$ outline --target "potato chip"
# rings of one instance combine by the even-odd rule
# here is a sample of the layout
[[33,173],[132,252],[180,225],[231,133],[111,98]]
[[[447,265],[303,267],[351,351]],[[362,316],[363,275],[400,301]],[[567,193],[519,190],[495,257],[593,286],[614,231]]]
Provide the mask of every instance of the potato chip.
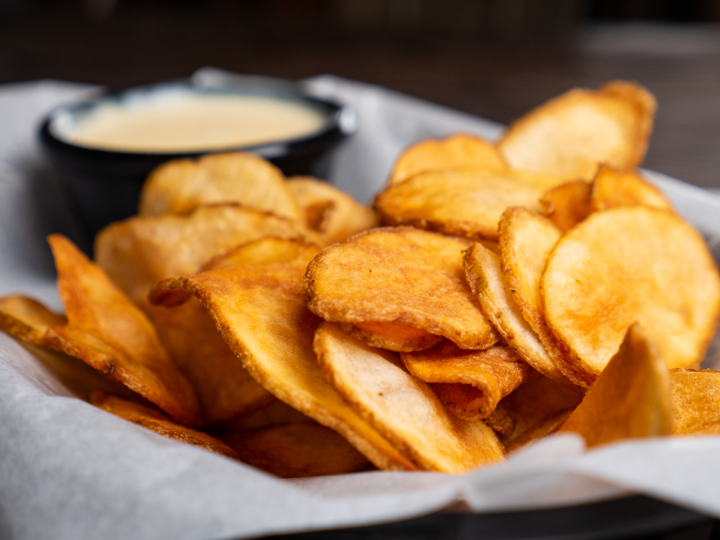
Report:
[[672,414],[670,388],[670,375],[658,350],[644,335],[640,326],[634,323],[630,328],[617,353],[611,360],[585,396],[582,402],[562,425],[558,432],[572,431],[581,435],[589,447],[625,439],[669,435],[672,429]]
[[496,343],[498,337],[488,320],[484,317],[465,282],[462,267],[462,251],[467,245],[464,241],[405,227],[374,229],[324,249],[308,267],[305,281],[309,309],[328,321],[351,323],[390,323],[406,325],[449,339],[464,349],[485,349]]
[[637,169],[617,169],[603,164],[598,171],[591,185],[590,202],[591,211],[599,211],[621,206],[627,206],[640,205],[673,211],[673,206],[663,194],[662,191],[643,178]]
[[7,296],[0,299],[0,329],[18,340],[38,346],[47,346],[45,335],[48,328],[52,326],[61,326],[67,324],[67,318],[63,315],[56,314],[37,301],[23,296]]
[[239,416],[224,426],[225,433],[235,433],[243,431],[252,431],[270,427],[279,426],[301,422],[313,422],[313,420],[307,416],[279,400],[275,399],[272,403],[250,414]]
[[248,414],[265,406],[274,401],[274,397],[253,379],[243,366],[241,361],[230,349],[221,336],[207,312],[197,299],[192,298],[181,305],[169,308],[148,306],[148,315],[155,326],[161,341],[175,364],[196,390],[200,403],[204,424],[216,424],[230,420],[239,415]]
[[197,431],[175,423],[168,417],[160,412],[140,404],[117,397],[103,392],[98,391],[92,393],[91,402],[95,406],[165,437],[198,447],[224,456],[237,459],[238,455],[234,450],[221,441],[203,432]]
[[211,154],[198,159],[177,159],[161,165],[151,172],[141,192],[139,206],[139,216],[158,216],[166,214],[180,214],[188,212],[199,206],[216,203],[238,203],[246,207],[268,212],[293,220],[303,220],[302,214],[286,185],[282,172],[269,162],[253,154],[237,152],[224,154]]
[[[561,236],[559,230],[547,219],[525,208],[510,208],[504,213],[499,225],[502,269],[508,288],[524,319],[537,335],[553,364],[548,371],[539,370],[556,381],[566,385],[570,381],[580,386],[587,387],[592,381],[581,371],[576,370],[570,358],[565,354],[547,324],[540,294],[540,285],[542,274],[551,251]],[[557,376],[558,369],[563,376]]]
[[440,140],[429,139],[408,147],[397,159],[390,175],[389,185],[396,185],[417,174],[435,170],[441,170],[459,167],[469,167],[496,169],[508,169],[506,164],[495,146],[482,138],[468,134],[459,133]]
[[508,347],[494,347],[481,351],[466,351],[447,340],[432,348],[421,352],[400,354],[402,361],[409,373],[427,383],[454,383],[431,386],[445,406],[458,416],[465,419],[486,418],[492,413],[500,400],[511,392],[530,376],[532,369]]
[[711,255],[699,233],[679,217],[666,211],[637,206],[622,207],[594,213],[560,239],[549,258],[541,284],[541,288],[547,323],[578,370],[584,372],[589,379],[598,376],[617,350],[629,326],[638,321],[647,336],[659,349],[669,368],[692,367],[699,363],[713,334],[720,309],[720,278]]
[[423,330],[405,324],[384,322],[357,322],[355,323],[341,323],[341,327],[346,333],[359,339],[372,347],[404,352],[420,351],[429,348],[443,340],[442,336],[435,335]]
[[574,180],[554,187],[545,193],[540,199],[541,212],[555,224],[560,231],[564,233],[582,221],[593,211],[590,205],[590,195],[591,187],[590,183],[584,180]]
[[645,156],[652,127],[656,103],[654,98],[646,89],[634,83],[618,81],[607,84],[596,91],[584,89],[574,89],[541,105],[512,124],[505,132],[498,144],[501,154],[512,168],[552,174],[568,179],[592,179],[600,162],[622,168],[639,166]]
[[255,467],[280,477],[291,478],[344,474],[361,470],[368,463],[366,458],[355,449],[340,435],[334,431],[315,423],[301,422],[279,426],[275,426],[253,431],[236,433],[222,437],[224,441],[235,449],[241,460]]
[[502,448],[493,431],[481,420],[462,420],[448,413],[427,385],[408,374],[394,354],[380,349],[374,349],[343,333],[338,325],[324,322],[316,332],[315,351],[326,376],[355,411],[381,433],[406,457],[422,469],[453,473],[463,473],[503,459]]
[[161,279],[182,275],[191,275],[214,256],[224,253],[234,246],[270,236],[311,238],[302,224],[255,210],[232,205],[215,205],[198,208],[185,216],[134,217],[108,226],[99,233],[95,241],[95,257],[97,262],[131,299],[143,307],[150,288]]
[[298,204],[305,212],[306,224],[308,228],[321,234],[328,245],[335,243],[364,230],[369,229],[378,225],[379,219],[374,210],[359,203],[350,196],[326,182],[310,177],[293,177],[287,182],[287,186]]
[[579,404],[583,398],[583,394],[578,388],[571,388],[557,383],[546,377],[542,376],[530,378],[508,396],[501,401],[496,409],[499,415],[506,416],[513,427],[508,433],[502,434],[501,439],[507,452],[514,451],[531,442],[554,432]]
[[467,279],[470,286],[485,314],[508,344],[524,361],[541,373],[552,379],[565,384],[570,384],[550,356],[537,335],[525,320],[506,283],[500,264],[500,258],[476,242],[465,254],[464,262]]
[[[191,277],[169,279],[157,284],[150,296],[152,304],[175,305],[186,301],[192,293],[197,296],[210,314],[225,340],[252,376],[277,398],[322,424],[337,431],[374,464],[383,470],[412,470],[416,467],[389,444],[377,431],[353,412],[343,401],[337,392],[326,380],[317,363],[312,346],[313,335],[319,321],[306,307],[306,296],[303,289],[303,275],[308,263],[318,251],[316,247],[296,240],[264,239],[242,246],[215,260],[202,272]],[[296,255],[288,261],[288,252]]]
[[415,227],[476,240],[497,240],[497,225],[502,214],[509,206],[522,206],[539,210],[539,199],[547,191],[563,181],[553,176],[515,171],[486,169],[456,169],[423,173],[412,177],[399,184],[391,186],[376,197],[375,206],[385,223],[392,225],[411,225]]
[[671,401],[674,420],[672,434],[680,435],[720,434],[720,371],[710,370],[678,369],[672,371],[670,375],[671,391]]
[[58,273],[58,290],[66,311],[68,321],[67,325],[50,327],[45,336],[51,347],[81,359],[105,375],[120,382],[166,411],[175,421],[188,425],[198,425],[200,421],[200,410],[195,392],[183,375],[179,372],[160,343],[155,330],[145,315],[119,290],[99,267],[91,263],[71,242],[61,235],[50,235],[48,239],[53,252]]

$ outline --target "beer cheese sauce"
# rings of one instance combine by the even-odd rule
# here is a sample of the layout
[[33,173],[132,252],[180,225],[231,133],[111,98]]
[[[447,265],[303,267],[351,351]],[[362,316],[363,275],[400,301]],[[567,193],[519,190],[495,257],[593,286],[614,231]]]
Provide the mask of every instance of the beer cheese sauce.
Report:
[[139,100],[129,103],[102,103],[90,114],[63,133],[63,139],[76,145],[105,150],[135,152],[187,152],[247,146],[292,139],[315,133],[324,127],[325,117],[318,111],[299,102],[260,96],[186,93]]

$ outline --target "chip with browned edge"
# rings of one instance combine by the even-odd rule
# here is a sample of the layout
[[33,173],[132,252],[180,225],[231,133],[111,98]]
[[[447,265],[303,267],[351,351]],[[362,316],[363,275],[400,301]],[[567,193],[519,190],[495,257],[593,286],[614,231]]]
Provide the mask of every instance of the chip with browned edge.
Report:
[[61,235],[50,235],[49,239],[58,273],[58,290],[66,311],[68,321],[66,325],[49,327],[46,336],[47,342],[54,348],[81,359],[107,376],[120,382],[166,411],[175,421],[188,425],[198,425],[200,421],[200,410],[195,392],[185,377],[179,372],[162,346],[150,321],[122,292],[99,267],[91,263],[71,242]]
[[641,205],[673,211],[673,206],[660,190],[644,178],[637,169],[617,169],[603,164],[599,169],[591,185],[590,200],[590,207],[593,212],[621,206]]
[[264,239],[242,246],[215,260],[202,272],[193,276],[164,280],[153,289],[150,299],[153,304],[174,305],[184,302],[193,294],[197,296],[208,311],[225,340],[252,376],[266,389],[279,399],[322,424],[337,431],[379,468],[393,470],[413,470],[415,466],[394,449],[388,441],[344,403],[337,391],[327,382],[317,363],[312,346],[313,334],[320,320],[306,308],[306,296],[303,289],[303,275],[308,263],[317,254],[317,247],[296,240]]
[[403,227],[374,229],[324,249],[308,267],[305,284],[309,299],[308,308],[327,321],[350,323],[393,323],[412,327],[449,339],[464,349],[482,350],[496,343],[498,335],[482,313],[465,280],[462,267],[462,251],[468,246],[465,241],[411,228]]
[[7,296],[0,299],[0,329],[18,340],[38,346],[48,346],[45,339],[46,331],[53,326],[61,326],[67,323],[66,317],[51,311],[42,304],[33,299],[22,296]]
[[631,438],[653,437],[669,435],[672,429],[672,415],[669,373],[657,348],[646,339],[640,326],[634,323],[629,329],[617,353],[611,360],[585,396],[582,402],[562,425],[558,432],[569,431],[579,433],[585,440],[588,447]]
[[443,404],[459,417],[469,419],[488,417],[494,410],[500,400],[514,390],[531,375],[532,369],[508,347],[495,346],[482,351],[469,351],[460,349],[450,341],[446,340],[434,347],[420,352],[401,354],[401,358],[407,370],[414,376],[427,383],[444,383],[431,386]]
[[544,193],[540,199],[541,212],[553,222],[561,232],[565,232],[584,220],[592,211],[590,204],[590,197],[591,187],[590,183],[584,180],[573,180],[556,186]]

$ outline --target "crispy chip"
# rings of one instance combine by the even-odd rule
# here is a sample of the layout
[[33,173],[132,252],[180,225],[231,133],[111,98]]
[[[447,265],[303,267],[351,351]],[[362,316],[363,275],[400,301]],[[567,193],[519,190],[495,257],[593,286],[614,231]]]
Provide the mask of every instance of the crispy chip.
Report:
[[492,346],[498,339],[497,334],[482,313],[464,279],[462,264],[462,250],[468,246],[464,241],[410,228],[403,227],[374,229],[324,249],[308,267],[305,284],[309,299],[308,306],[310,310],[329,321],[352,323],[382,322],[406,325],[449,339],[462,348],[479,350]]
[[226,433],[235,433],[243,431],[252,431],[271,427],[303,422],[312,422],[312,419],[281,401],[276,399],[269,405],[258,410],[251,414],[240,416],[233,420],[225,426]]
[[460,349],[453,343],[447,340],[432,348],[421,352],[401,354],[401,358],[407,370],[414,376],[427,383],[454,383],[454,384],[431,385],[442,403],[458,416],[466,419],[485,418],[491,414],[500,400],[511,392],[530,376],[532,369],[508,347],[494,347],[481,351],[468,351]]
[[521,358],[542,374],[561,383],[569,384],[566,378],[555,364],[536,334],[525,320],[507,285],[501,269],[499,257],[476,242],[464,255],[464,264],[468,282],[484,312],[507,343]]
[[710,370],[678,369],[672,371],[670,376],[671,386],[671,399],[674,421],[672,434],[680,435],[720,434],[720,371]]
[[555,187],[546,192],[540,199],[541,212],[546,216],[564,233],[582,221],[593,211],[590,205],[590,196],[591,184],[584,180],[574,180]]
[[463,473],[503,459],[503,450],[493,431],[481,420],[463,420],[447,413],[438,399],[426,384],[410,376],[393,353],[370,347],[343,333],[338,325],[324,322],[316,332],[315,351],[326,376],[355,411],[378,430],[406,457],[422,469],[453,473]]
[[[525,208],[511,208],[504,213],[499,225],[502,269],[508,288],[524,319],[537,335],[552,361],[549,372],[539,370],[560,383],[568,384],[568,380],[585,387],[589,384],[583,372],[576,373],[574,365],[561,348],[546,322],[540,291],[541,278],[551,251],[561,236],[557,228],[547,219]],[[558,369],[563,376],[557,376]]]
[[478,168],[501,169],[508,169],[506,164],[495,146],[482,138],[467,134],[459,133],[440,140],[426,140],[408,147],[397,159],[390,175],[389,185],[395,185],[417,174],[429,171],[469,166]]
[[424,350],[442,341],[442,336],[435,335],[423,330],[405,324],[385,322],[357,322],[355,323],[341,323],[341,327],[346,333],[359,339],[371,346],[395,351],[408,352]]
[[599,211],[621,206],[627,206],[640,205],[673,211],[673,206],[660,190],[649,182],[635,169],[622,170],[613,168],[603,164],[598,171],[592,183],[590,197],[590,207],[592,211]]
[[585,396],[583,400],[558,431],[571,431],[581,434],[589,447],[625,439],[669,435],[672,429],[672,415],[669,373],[657,348],[645,338],[641,329],[637,324],[633,324],[628,331],[617,354],[611,360]]
[[110,225],[99,233],[95,242],[95,257],[97,262],[131,299],[143,308],[146,304],[145,299],[151,287],[162,279],[182,275],[191,275],[199,270],[207,261],[237,245],[270,236],[311,238],[301,224],[262,212],[233,205],[214,205],[197,209],[185,216],[135,217]]
[[0,329],[18,340],[38,346],[48,346],[45,337],[47,329],[52,326],[64,326],[67,322],[66,316],[55,313],[49,310],[43,305],[35,300],[22,296],[7,296],[0,299]]
[[48,238],[54,255],[58,273],[58,289],[66,311],[68,321],[67,325],[50,327],[46,334],[48,343],[54,348],[81,359],[107,376],[120,382],[166,411],[175,421],[188,425],[198,425],[200,421],[200,410],[195,392],[183,375],[176,368],[160,343],[155,330],[145,315],[119,290],[99,267],[93,264],[65,237],[51,234]]
[[[412,470],[416,467],[400,454],[373,428],[348,407],[334,388],[328,384],[317,363],[312,346],[313,335],[319,321],[306,307],[306,296],[303,289],[303,274],[308,263],[317,252],[317,247],[295,240],[265,239],[240,247],[217,259],[202,272],[191,277],[166,280],[156,285],[150,297],[153,304],[174,305],[184,302],[192,293],[197,296],[209,312],[228,345],[242,361],[244,366],[259,383],[279,399],[322,424],[337,431],[379,468],[393,470]],[[295,253],[296,257],[288,261],[287,252]]]
[[720,278],[711,255],[699,233],[679,217],[666,211],[637,206],[622,207],[594,213],[560,239],[549,258],[541,286],[547,322],[578,371],[584,372],[590,380],[600,374],[607,363],[617,351],[629,326],[637,321],[665,359],[669,368],[692,367],[699,363],[713,334],[720,309]]
[[279,426],[275,426],[253,431],[236,433],[222,437],[225,442],[236,450],[241,460],[260,469],[280,477],[288,478],[321,476],[351,473],[362,469],[367,463],[367,459],[348,443],[344,438],[334,431],[315,423],[302,422]]
[[546,377],[542,376],[529,379],[508,396],[501,401],[496,409],[500,414],[507,417],[512,425],[510,432],[500,437],[507,452],[513,451],[535,440],[554,432],[579,404],[583,397],[583,393],[577,388],[572,389],[564,385],[559,384]]
[[147,179],[140,196],[139,216],[155,216],[186,213],[201,205],[217,203],[239,203],[246,207],[268,212],[294,220],[302,220],[303,216],[288,189],[282,172],[267,161],[253,154],[236,152],[225,154],[211,154],[197,160],[181,159],[170,161],[156,168]]
[[541,105],[512,124],[505,132],[498,144],[499,150],[510,166],[514,168],[552,174],[568,179],[592,179],[600,162],[621,168],[639,166],[645,156],[652,127],[656,103],[654,97],[644,88],[634,83],[618,81],[607,84],[598,90],[574,89]]
[[378,225],[379,219],[374,210],[359,203],[350,196],[326,182],[310,177],[294,177],[289,179],[287,186],[300,207],[304,209],[308,228],[321,234],[328,245],[345,239],[354,234]]
[[207,434],[172,422],[170,418],[160,412],[140,404],[117,397],[97,390],[91,396],[91,403],[96,406],[108,412],[168,438],[199,447],[205,450],[232,458],[238,459],[237,453],[223,442]]
[[393,225],[411,225],[415,227],[476,240],[497,239],[497,225],[502,214],[509,206],[523,206],[539,210],[539,199],[547,191],[563,181],[552,176],[517,171],[484,169],[465,169],[429,172],[417,175],[390,187],[376,197],[375,205],[385,223]]

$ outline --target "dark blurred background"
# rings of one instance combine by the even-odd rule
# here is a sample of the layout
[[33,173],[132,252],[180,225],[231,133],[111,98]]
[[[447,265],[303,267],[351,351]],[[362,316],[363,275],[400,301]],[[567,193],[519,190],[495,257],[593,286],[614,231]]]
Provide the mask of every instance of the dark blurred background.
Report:
[[660,106],[646,166],[699,185],[720,187],[720,49],[720,0],[170,0],[0,0],[0,83],[52,78],[99,84],[117,88],[186,76],[201,66],[210,65],[238,72],[297,78],[327,73],[378,84],[506,124],[539,103],[574,86],[595,86],[617,78],[640,81],[657,96]]

